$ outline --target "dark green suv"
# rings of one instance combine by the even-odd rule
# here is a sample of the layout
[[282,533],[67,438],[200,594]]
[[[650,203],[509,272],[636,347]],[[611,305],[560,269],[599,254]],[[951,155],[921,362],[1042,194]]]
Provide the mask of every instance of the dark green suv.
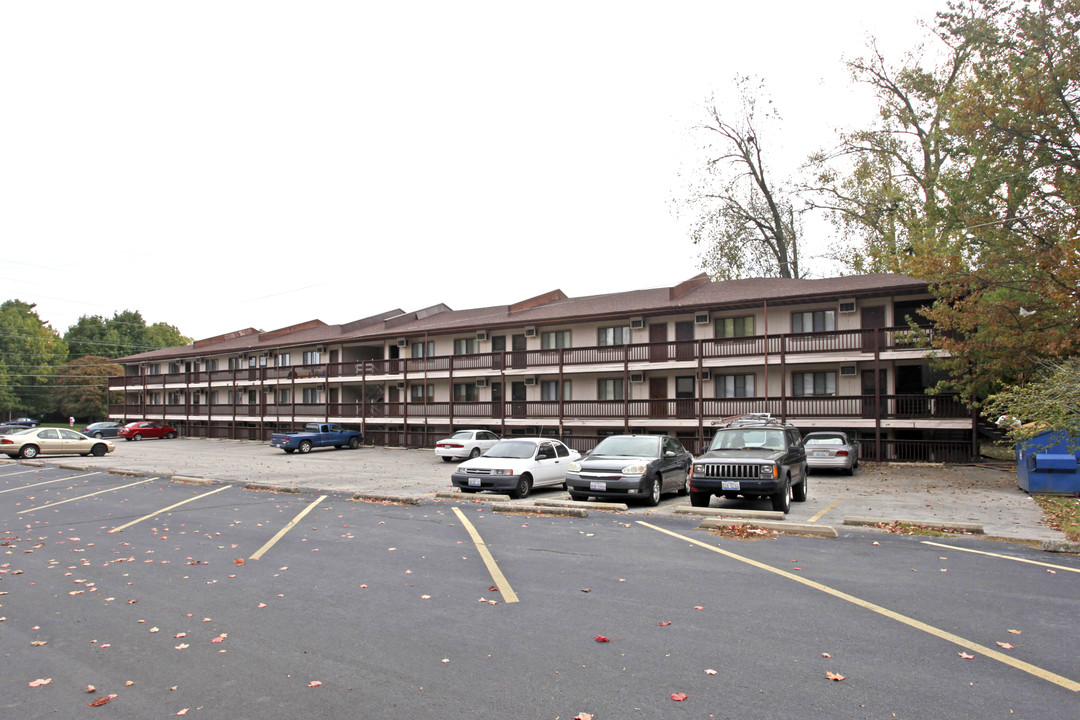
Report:
[[788,513],[792,499],[801,502],[807,498],[807,462],[799,431],[791,424],[783,424],[768,415],[751,415],[742,417],[717,430],[708,451],[693,462],[689,484],[691,504],[695,507],[707,507],[713,495],[729,498],[740,496],[755,500],[769,497],[774,510]]

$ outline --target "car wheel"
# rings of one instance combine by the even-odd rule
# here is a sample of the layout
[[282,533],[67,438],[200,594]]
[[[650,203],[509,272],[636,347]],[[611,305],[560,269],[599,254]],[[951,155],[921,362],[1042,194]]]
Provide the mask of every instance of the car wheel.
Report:
[[354,437],[349,440],[348,446],[350,450],[354,450],[360,448],[360,442],[359,438]]
[[792,499],[797,502],[805,502],[808,494],[808,473],[804,478],[802,482],[792,488]]
[[139,433],[137,433],[132,436],[132,440],[137,441],[141,441],[143,436]]
[[21,449],[19,454],[21,458],[28,459],[32,459],[36,457],[39,453],[39,448],[34,445],[24,445]]
[[168,432],[165,436],[165,439],[174,439],[176,436],[176,434],[172,432]]
[[646,497],[645,504],[652,507],[659,505],[662,493],[662,478],[658,474],[651,482],[648,493]]
[[470,459],[478,457],[481,453],[479,448],[473,448],[469,456]]
[[284,452],[288,454],[292,454],[295,450],[295,448],[283,448]]
[[441,459],[445,462],[451,462],[455,458],[447,456],[443,456]]
[[510,496],[515,499],[522,499],[527,497],[531,491],[532,483],[531,475],[525,474],[520,478],[516,487],[511,491]]
[[570,492],[570,499],[576,501],[587,501],[589,496],[587,494],[581,493]]
[[310,452],[312,448],[312,443],[307,440],[303,440],[299,445],[298,449],[301,454],[305,454]]
[[98,431],[94,433],[93,433],[92,437],[95,439],[100,439],[103,437],[102,432]]
[[690,499],[692,507],[709,507],[711,499],[711,493],[690,491]]
[[90,454],[96,457],[101,457],[107,454],[107,446],[103,444],[95,444],[92,449]]
[[790,478],[785,480],[784,486],[781,491],[770,496],[773,510],[778,512],[782,512],[786,514],[790,511],[790,506],[792,495],[792,487],[790,483]]
[[852,466],[845,469],[844,473],[849,476],[853,476],[855,471],[855,465],[852,465]]

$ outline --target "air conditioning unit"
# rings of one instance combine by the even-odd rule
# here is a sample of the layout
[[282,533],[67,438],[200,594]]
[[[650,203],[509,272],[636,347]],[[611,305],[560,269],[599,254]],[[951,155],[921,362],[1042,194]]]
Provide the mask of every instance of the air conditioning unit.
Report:
[[476,381],[476,387],[484,387],[488,384],[486,378],[478,378]]
[[405,338],[399,338],[396,343],[398,348],[402,348],[407,347],[407,339]]
[[476,336],[476,341],[484,341],[488,340],[488,333],[485,331],[477,331]]
[[320,354],[325,352],[325,348],[323,347],[317,347],[315,352]]
[[711,381],[711,370],[703,370],[701,373],[701,381]]
[[399,382],[396,384],[396,388],[400,390],[404,390],[406,386],[404,382]]
[[630,373],[630,383],[639,383],[644,382],[644,373]]
[[855,313],[857,306],[856,300],[852,299],[839,301],[839,313]]
[[853,376],[857,375],[857,370],[856,366],[840,366],[840,376]]
[[534,327],[525,328],[524,333],[525,337],[535,337],[537,333]]
[[524,384],[527,386],[532,386],[536,384],[536,378],[534,377],[526,377],[524,380]]
[[630,324],[631,329],[643,329],[645,324],[644,319],[642,318],[632,318]]
[[710,315],[707,313],[699,313],[695,315],[695,324],[702,325],[710,323]]

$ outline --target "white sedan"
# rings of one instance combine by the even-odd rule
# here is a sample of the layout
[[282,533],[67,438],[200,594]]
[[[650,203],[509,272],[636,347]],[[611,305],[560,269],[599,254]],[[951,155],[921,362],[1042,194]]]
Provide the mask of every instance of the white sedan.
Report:
[[19,457],[31,460],[39,455],[50,455],[63,454],[101,457],[115,449],[114,443],[106,440],[91,438],[75,431],[61,428],[35,428],[4,436],[0,440],[0,453],[6,454],[11,458]]
[[565,486],[565,477],[569,464],[580,459],[581,455],[558,440],[543,438],[516,438],[501,441],[483,455],[460,464],[452,476],[452,483],[463,492],[470,493],[486,490],[506,491],[514,498],[525,498],[534,487],[551,486]]
[[500,439],[498,435],[487,430],[467,429],[454,432],[450,437],[437,442],[435,448],[435,454],[442,458],[445,463],[457,458],[473,458],[482,454],[494,446]]

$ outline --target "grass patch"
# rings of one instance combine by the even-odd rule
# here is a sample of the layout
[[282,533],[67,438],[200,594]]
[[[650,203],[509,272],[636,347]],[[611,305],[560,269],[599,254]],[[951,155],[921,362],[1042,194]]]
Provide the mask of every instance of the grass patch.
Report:
[[1037,494],[1032,496],[1042,511],[1047,525],[1064,533],[1070,541],[1080,542],[1080,500],[1071,496],[1064,496],[1042,495]]

